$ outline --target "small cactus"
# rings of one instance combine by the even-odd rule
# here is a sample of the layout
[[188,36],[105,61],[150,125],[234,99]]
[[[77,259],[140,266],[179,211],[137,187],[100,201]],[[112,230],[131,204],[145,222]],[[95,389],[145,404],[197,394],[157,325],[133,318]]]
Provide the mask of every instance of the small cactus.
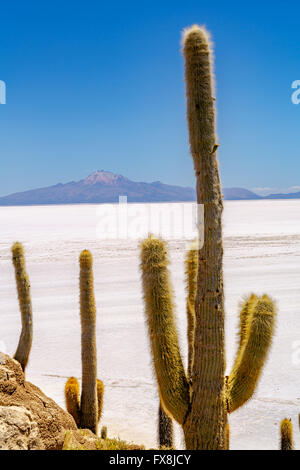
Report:
[[101,439],[107,439],[107,428],[106,426],[102,426],[101,431]]
[[294,450],[293,435],[293,427],[290,419],[283,419],[281,423],[280,429],[281,437],[281,450]]
[[96,310],[94,294],[93,267],[92,255],[88,250],[84,250],[80,255],[80,306],[81,328],[81,346],[82,368],[82,384],[81,399],[79,399],[79,385],[77,379],[71,377],[67,382],[65,388],[65,397],[67,409],[72,415],[77,425],[81,428],[86,428],[97,434],[98,423],[101,417],[103,400],[104,387],[102,381],[97,379],[96,323]]
[[80,426],[80,393],[78,380],[74,377],[70,377],[66,383],[65,388],[65,394],[66,406],[67,410],[73,417],[78,427]]
[[30,283],[28,275],[26,271],[23,245],[17,242],[12,247],[12,259],[14,267],[19,303],[21,313],[22,329],[17,349],[15,353],[14,357],[20,364],[24,372],[29,359],[32,342],[33,333],[32,314],[32,307],[30,289]]

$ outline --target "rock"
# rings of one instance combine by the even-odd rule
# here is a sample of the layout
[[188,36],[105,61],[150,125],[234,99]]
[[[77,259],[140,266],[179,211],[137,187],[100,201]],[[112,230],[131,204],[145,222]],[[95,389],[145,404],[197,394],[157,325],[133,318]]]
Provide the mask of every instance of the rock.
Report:
[[[15,449],[34,449],[57,450],[62,449],[65,436],[67,430],[76,430],[77,428],[74,420],[72,416],[61,408],[51,399],[46,396],[40,389],[29,382],[25,381],[24,374],[19,363],[6,355],[0,352],[0,449],[4,448]],[[8,443],[9,435],[12,442]]]
[[88,429],[82,429],[74,431],[68,431],[65,435],[65,439],[63,447],[63,450],[97,450],[97,445],[99,438]]
[[44,449],[44,445],[41,440],[38,427],[36,421],[33,420],[33,417],[30,411],[23,407],[13,406],[0,406],[0,450],[31,450]]

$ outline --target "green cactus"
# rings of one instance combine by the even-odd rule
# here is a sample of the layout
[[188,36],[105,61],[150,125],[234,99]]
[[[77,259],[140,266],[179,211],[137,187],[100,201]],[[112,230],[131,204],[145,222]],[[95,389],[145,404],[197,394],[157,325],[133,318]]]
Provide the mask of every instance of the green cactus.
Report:
[[65,385],[65,394],[66,406],[67,410],[73,417],[75,421],[77,426],[80,427],[80,392],[78,380],[74,377],[70,377],[67,381]]
[[158,417],[159,417],[158,422],[159,447],[160,449],[165,448],[173,448],[173,426],[172,419],[167,415],[162,406],[160,402]]
[[80,255],[80,306],[81,328],[81,346],[82,368],[82,385],[81,398],[79,401],[79,385],[77,379],[71,377],[67,382],[65,388],[65,396],[67,411],[72,414],[77,425],[81,428],[86,428],[97,434],[98,422],[101,418],[104,388],[102,381],[97,379],[97,362],[96,339],[96,310],[94,294],[93,267],[92,269],[93,262],[91,253],[85,249]]
[[193,157],[197,184],[197,202],[204,205],[204,244],[194,255],[197,259],[198,268],[192,270],[194,278],[187,281],[191,288],[189,292],[194,299],[195,293],[192,287],[195,281],[197,288],[194,313],[192,307],[188,310],[189,333],[188,375],[186,375],[181,357],[175,321],[171,287],[169,278],[167,250],[164,242],[151,236],[141,244],[141,264],[145,309],[154,367],[161,400],[165,409],[183,428],[187,450],[201,450],[226,449],[228,445],[228,430],[227,415],[251,398],[258,380],[270,346],[274,329],[275,309],[273,302],[266,296],[259,298],[253,295],[245,302],[240,315],[240,341],[237,357],[230,377],[225,377],[223,266],[222,225],[222,195],[216,151],[218,146],[215,130],[215,115],[213,91],[213,81],[209,35],[204,28],[194,26],[184,31],[183,45],[185,64],[187,111],[191,153]]
[[281,423],[280,429],[281,437],[281,444],[280,446],[281,450],[294,450],[293,435],[293,427],[290,419],[283,419]]
[[81,327],[81,341],[82,347],[81,351],[82,361],[82,388],[80,408],[81,412],[81,427],[86,428],[97,434],[98,413],[97,404],[97,363],[96,340],[96,312],[93,283],[92,256],[89,251],[85,250],[80,254],[80,305]]
[[102,426],[101,430],[101,434],[99,435],[101,435],[101,439],[107,439],[107,428],[106,426]]
[[28,362],[32,343],[33,332],[32,315],[32,307],[30,291],[30,283],[28,275],[26,271],[23,245],[17,242],[12,247],[12,259],[14,267],[19,303],[21,314],[22,328],[17,349],[15,353],[14,357],[20,364],[24,372]]

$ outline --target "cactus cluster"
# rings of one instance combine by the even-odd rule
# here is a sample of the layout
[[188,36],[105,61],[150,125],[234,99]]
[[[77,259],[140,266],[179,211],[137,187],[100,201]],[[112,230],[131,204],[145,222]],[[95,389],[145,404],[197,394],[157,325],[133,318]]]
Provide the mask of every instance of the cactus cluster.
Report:
[[[104,386],[102,381],[97,379],[96,322],[96,311],[94,294],[93,279],[92,256],[89,251],[85,250],[80,254],[80,305],[81,327],[82,359],[82,392],[80,398],[79,383],[75,377],[70,377],[65,386],[65,395],[67,410],[74,418],[77,425],[82,428],[87,428],[96,433],[97,433],[97,427],[101,417],[103,405]],[[26,271],[25,262],[24,249],[21,243],[17,242],[12,246],[12,259],[15,271],[15,276],[21,316],[22,328],[18,345],[14,357],[20,364],[24,372],[28,361],[32,343],[33,332],[32,317],[32,305],[30,291],[30,283],[28,275]]]
[[146,317],[155,372],[161,401],[165,409],[183,428],[187,449],[227,449],[229,445],[229,428],[226,415],[238,408],[252,397],[270,346],[274,329],[275,309],[273,301],[267,296],[258,297],[253,294],[243,303],[240,315],[240,340],[235,362],[229,377],[225,377],[223,265],[222,224],[222,196],[217,157],[217,139],[215,129],[215,114],[210,40],[206,29],[194,26],[184,31],[183,46],[185,61],[185,70],[188,124],[191,154],[193,158],[197,185],[197,203],[204,205],[204,245],[188,253],[186,257],[188,293],[187,304],[188,326],[188,366],[186,374],[180,351],[174,315],[174,307],[168,269],[169,264],[166,245],[163,240],[150,236],[141,244],[141,267]]
[[101,417],[103,402],[104,385],[102,381],[97,379],[97,361],[96,338],[96,310],[94,292],[93,267],[93,261],[91,253],[87,250],[83,250],[80,255],[80,307],[81,329],[81,347],[82,369],[82,389],[80,398],[79,384],[78,380],[74,377],[69,378],[65,386],[65,397],[67,410],[73,417],[78,427],[89,429],[97,435],[98,423]]
[[[239,340],[237,352],[231,373],[225,377],[223,258],[222,229],[223,203],[217,156],[218,143],[215,128],[215,106],[211,43],[206,29],[196,25],[184,31],[183,43],[190,150],[193,158],[197,187],[197,203],[204,206],[204,242],[200,249],[196,241],[186,253],[185,264],[187,297],[186,302],[188,354],[185,368],[180,349],[174,311],[173,295],[168,266],[169,262],[166,243],[161,239],[150,235],[141,245],[141,267],[145,309],[153,361],[160,398],[158,431],[160,448],[173,448],[173,418],[182,426],[187,450],[217,449],[224,450],[229,449],[230,430],[227,415],[239,408],[253,396],[272,341],[276,312],[274,302],[266,295],[258,296],[252,293],[241,304],[239,319]],[[97,379],[96,320],[92,254],[85,249],[80,255],[80,301],[82,380],[81,394],[78,380],[73,376],[68,379],[65,386],[65,395],[67,410],[73,417],[78,427],[89,429],[96,434],[102,411],[104,388],[102,381]],[[29,279],[25,267],[24,250],[20,242],[11,247],[22,321],[22,330],[15,357],[25,371],[29,356],[32,342],[32,310]],[[292,423],[286,419],[281,422],[281,447],[284,451],[293,449]],[[101,433],[104,440],[107,436],[107,429],[103,427]]]

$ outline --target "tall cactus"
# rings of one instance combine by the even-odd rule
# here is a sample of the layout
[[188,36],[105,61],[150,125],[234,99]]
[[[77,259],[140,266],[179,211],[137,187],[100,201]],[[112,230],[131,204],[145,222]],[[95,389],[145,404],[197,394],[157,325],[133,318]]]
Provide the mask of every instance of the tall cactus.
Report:
[[188,375],[186,375],[181,357],[175,321],[171,287],[169,278],[167,250],[164,242],[151,236],[142,243],[141,266],[146,316],[154,365],[161,401],[170,414],[183,428],[187,450],[226,449],[228,445],[227,413],[233,411],[251,398],[260,375],[271,341],[274,327],[275,309],[273,302],[266,296],[259,297],[252,295],[243,306],[240,317],[240,342],[236,361],[229,377],[225,377],[224,318],[222,223],[222,198],[216,150],[218,146],[215,128],[215,116],[210,43],[208,34],[204,28],[194,26],[184,31],[183,44],[185,64],[187,111],[191,153],[193,157],[197,184],[197,202],[204,205],[204,245],[197,251],[198,265],[196,282],[196,269],[193,274],[197,289],[194,314],[190,308],[191,317],[188,335],[189,344]]
[[96,310],[94,294],[93,267],[92,255],[88,250],[84,250],[80,255],[80,306],[81,328],[81,346],[82,368],[82,386],[81,399],[79,399],[79,385],[77,379],[72,376],[67,382],[65,388],[65,394],[66,404],[68,412],[72,414],[77,425],[82,428],[86,428],[97,434],[97,430],[98,422],[101,418],[104,388],[102,381],[97,379],[97,362],[96,339]]
[[30,289],[30,283],[28,275],[26,271],[23,245],[17,242],[12,247],[12,259],[15,271],[15,275],[21,316],[22,328],[17,349],[15,353],[14,357],[20,364],[24,372],[28,362],[32,343],[33,332],[32,315],[32,307]]
[[93,283],[92,256],[89,251],[85,250],[80,254],[80,305],[81,327],[81,342],[82,346],[81,350],[82,364],[82,388],[80,410],[81,408],[81,427],[89,429],[96,433],[98,420],[97,397],[97,363],[96,340],[96,312]]
[[80,427],[80,392],[78,380],[74,377],[70,377],[67,381],[65,385],[65,397],[67,410],[73,417],[77,426]]

